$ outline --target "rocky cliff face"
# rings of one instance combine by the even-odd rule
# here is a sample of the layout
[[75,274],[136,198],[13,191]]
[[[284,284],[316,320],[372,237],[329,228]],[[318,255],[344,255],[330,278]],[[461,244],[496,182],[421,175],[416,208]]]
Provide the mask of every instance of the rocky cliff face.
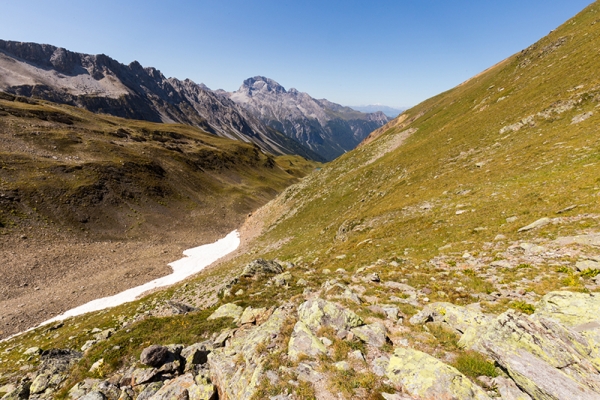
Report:
[[124,65],[105,55],[92,55],[76,53],[50,45],[7,41],[0,40],[0,90],[19,95],[40,98],[60,103],[79,106],[94,112],[105,113],[126,118],[169,123],[181,123],[198,127],[216,135],[254,143],[267,152],[275,154],[298,154],[310,159],[323,160],[318,155],[266,125],[229,99],[218,95],[203,85],[199,85],[189,80],[181,81],[174,78],[167,78],[156,68],[144,68],[137,61]]
[[325,99],[317,100],[307,94],[294,89],[287,90],[272,79],[258,76],[244,81],[238,91],[230,93],[223,91],[218,91],[222,95],[229,98],[246,109],[253,115],[271,127],[298,141],[327,159],[331,160],[355,147],[372,131],[382,126],[388,122],[389,118],[381,112],[365,114],[329,101]]

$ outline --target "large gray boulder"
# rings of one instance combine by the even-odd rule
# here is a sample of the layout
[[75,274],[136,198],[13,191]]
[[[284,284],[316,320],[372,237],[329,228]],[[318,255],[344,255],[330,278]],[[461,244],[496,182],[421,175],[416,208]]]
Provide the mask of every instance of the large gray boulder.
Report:
[[309,328],[314,332],[323,327],[330,327],[338,331],[345,330],[347,331],[358,326],[364,325],[363,320],[352,311],[336,303],[320,299],[313,299],[305,302],[298,307],[298,311],[299,319]]
[[263,373],[263,366],[266,361],[266,347],[275,343],[282,329],[291,317],[289,309],[279,308],[274,311],[267,321],[260,325],[241,332],[231,339],[228,346],[216,349],[208,355],[208,362],[212,381],[218,389],[220,400],[239,400],[250,399],[255,393],[262,379]]
[[298,361],[301,355],[305,355],[313,357],[316,357],[322,354],[327,354],[327,349],[323,344],[310,330],[302,321],[298,321],[295,325],[288,346],[288,355],[293,362]]
[[480,336],[474,347],[486,353],[505,369],[518,386],[535,399],[575,399],[588,400],[600,398],[600,360],[596,357],[597,351],[584,336],[552,319],[533,315],[532,317],[510,310],[497,317]]
[[396,348],[389,362],[386,372],[388,379],[396,386],[404,388],[411,396],[424,399],[482,400],[489,400],[488,396],[483,389],[475,385],[465,376],[453,367],[425,353],[409,348]]

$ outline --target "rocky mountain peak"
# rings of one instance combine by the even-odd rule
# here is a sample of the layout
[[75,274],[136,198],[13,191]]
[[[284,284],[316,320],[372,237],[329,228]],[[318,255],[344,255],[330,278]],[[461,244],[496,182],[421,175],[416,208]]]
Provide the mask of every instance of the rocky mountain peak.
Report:
[[254,92],[269,93],[273,93],[278,94],[287,93],[284,87],[277,82],[269,78],[261,76],[254,76],[256,77],[249,78],[245,80],[240,88],[240,91],[246,92],[251,95]]

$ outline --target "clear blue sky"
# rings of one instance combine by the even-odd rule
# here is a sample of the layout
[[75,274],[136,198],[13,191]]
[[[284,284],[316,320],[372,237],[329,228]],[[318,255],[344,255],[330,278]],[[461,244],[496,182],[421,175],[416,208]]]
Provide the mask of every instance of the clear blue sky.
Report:
[[455,85],[536,41],[590,4],[592,0],[343,0],[172,0],[168,1],[148,0],[0,0],[0,39],[53,44],[74,51],[94,54],[103,53],[125,64],[137,59],[143,66],[154,66],[166,75],[201,82],[213,89],[236,90],[246,78],[260,74],[274,79],[288,89],[294,87],[317,98],[324,98],[346,105],[383,104],[396,107],[413,105]]

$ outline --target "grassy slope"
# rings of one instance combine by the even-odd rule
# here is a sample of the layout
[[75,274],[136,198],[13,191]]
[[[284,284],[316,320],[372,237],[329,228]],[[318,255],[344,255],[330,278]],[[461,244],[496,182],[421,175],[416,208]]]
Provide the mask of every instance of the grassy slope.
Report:
[[[4,197],[0,202],[0,230],[12,231],[17,227],[54,225],[65,230],[83,231],[93,236],[119,237],[144,235],[148,230],[160,231],[164,229],[164,218],[184,218],[195,215],[200,223],[214,220],[215,215],[224,216],[221,231],[239,225],[245,215],[311,169],[311,164],[298,157],[282,157],[282,167],[277,160],[260,152],[255,146],[214,136],[188,126],[173,124],[157,124],[93,114],[76,108],[39,101],[14,101],[9,95],[0,100],[0,141],[0,190]],[[296,163],[290,169],[290,159]]]
[[[369,143],[323,167],[298,184],[289,188],[259,213],[266,227],[250,252],[192,281],[188,287],[177,286],[133,304],[99,314],[73,319],[57,332],[33,332],[0,347],[22,349],[34,344],[47,347],[78,346],[86,340],[92,327],[116,326],[128,315],[146,310],[164,299],[186,296],[189,291],[221,281],[257,256],[295,261],[300,267],[293,274],[302,274],[314,288],[332,276],[320,271],[343,268],[352,274],[365,265],[377,265],[383,280],[403,281],[420,289],[429,286],[431,302],[441,300],[464,304],[475,300],[455,289],[462,284],[470,293],[489,293],[494,287],[466,267],[459,269],[463,253],[494,259],[488,245],[499,233],[507,236],[503,243],[547,238],[598,230],[600,183],[597,172],[600,160],[600,137],[598,131],[600,95],[599,58],[599,4],[595,3],[538,43],[463,84],[414,107],[376,134]],[[102,355],[102,349],[122,343],[111,369],[116,367],[150,343],[187,342],[209,336],[213,328],[198,324],[197,338],[181,337],[180,330],[167,337],[140,323],[132,324],[129,332],[121,331],[100,349],[86,355],[77,375]],[[271,305],[278,300],[297,299],[304,288],[292,285],[287,291],[242,280],[231,292],[243,287],[246,293],[235,298],[240,305]],[[454,335],[442,331],[425,334],[414,326],[406,334],[411,343],[421,342],[419,348],[437,355],[458,351]],[[554,278],[526,289],[542,294],[565,285],[584,291],[581,280],[562,281],[552,265],[541,264],[522,272],[507,271],[502,278],[509,282],[513,275],[548,274]],[[555,217],[557,211],[573,205],[578,207],[562,214],[564,221],[531,232],[517,233],[518,228],[545,216]],[[15,350],[5,356],[5,374],[28,362]],[[193,315],[160,320],[168,333],[174,325],[191,326]],[[534,114],[534,125],[526,124],[517,131],[501,129]],[[562,113],[546,112],[547,118],[538,114],[571,101],[574,107]],[[387,301],[388,292],[370,287],[365,294]],[[500,312],[510,305],[503,303],[492,305],[481,302],[486,311]],[[588,120],[572,125],[572,117],[590,111],[594,113]],[[430,261],[443,256],[448,269],[435,268]],[[417,311],[408,304],[401,310],[409,315]],[[360,315],[370,317],[366,310],[357,309]],[[128,343],[128,335],[136,338]]]

